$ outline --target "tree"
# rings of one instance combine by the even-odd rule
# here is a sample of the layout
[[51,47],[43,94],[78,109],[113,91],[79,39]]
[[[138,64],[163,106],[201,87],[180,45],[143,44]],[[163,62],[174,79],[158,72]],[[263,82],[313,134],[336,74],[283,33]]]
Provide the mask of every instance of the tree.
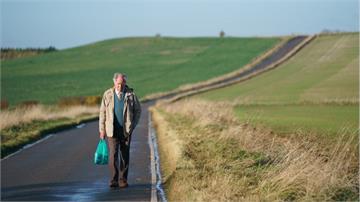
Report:
[[222,30],[221,29],[219,36],[220,34],[220,38],[223,38],[225,36],[225,32]]

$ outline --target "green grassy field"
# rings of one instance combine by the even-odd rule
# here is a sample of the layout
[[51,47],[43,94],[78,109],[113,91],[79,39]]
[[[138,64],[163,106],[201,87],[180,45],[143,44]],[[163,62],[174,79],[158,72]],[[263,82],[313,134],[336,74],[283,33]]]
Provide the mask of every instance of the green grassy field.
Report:
[[254,123],[272,127],[278,132],[292,132],[300,128],[306,131],[315,131],[319,133],[335,133],[345,126],[352,131],[358,130],[359,116],[358,100],[359,96],[359,33],[348,34],[324,35],[317,38],[295,56],[280,66],[273,70],[246,81],[227,87],[207,92],[196,96],[205,99],[218,101],[223,100],[233,101],[239,104],[235,107],[236,113],[241,120],[249,120]]
[[181,85],[209,79],[238,69],[279,42],[281,38],[125,38],[108,40],[84,46],[31,57],[2,61],[1,68],[1,98],[7,100],[12,105],[28,100],[37,100],[46,104],[55,103],[60,97],[78,96],[101,95],[105,89],[112,86],[112,77],[114,72],[122,72],[128,75],[129,83],[136,91],[140,97],[154,93],[168,91],[176,88]]
[[346,130],[353,129],[345,132],[353,132],[358,126],[358,106],[354,105],[347,105],[343,106],[337,105],[274,105],[251,105],[249,106],[238,106],[236,109],[236,114],[242,122],[251,122],[265,126],[269,126],[274,129],[280,134],[287,134],[297,130],[307,133],[314,132],[321,134],[335,135],[342,129]]

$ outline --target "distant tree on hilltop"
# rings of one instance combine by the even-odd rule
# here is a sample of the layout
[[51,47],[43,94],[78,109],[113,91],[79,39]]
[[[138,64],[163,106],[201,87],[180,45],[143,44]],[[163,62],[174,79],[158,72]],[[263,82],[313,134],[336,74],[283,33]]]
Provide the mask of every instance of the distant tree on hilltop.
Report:
[[219,35],[221,39],[222,38],[225,36],[225,32],[222,30],[221,30]]

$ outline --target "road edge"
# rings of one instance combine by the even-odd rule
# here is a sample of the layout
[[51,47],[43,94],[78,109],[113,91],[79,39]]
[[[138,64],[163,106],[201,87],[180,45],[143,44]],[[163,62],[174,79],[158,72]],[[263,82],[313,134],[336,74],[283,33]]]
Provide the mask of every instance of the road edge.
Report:
[[152,138],[151,131],[152,127],[151,116],[151,112],[149,112],[148,117],[148,142],[150,150],[150,157],[151,165],[150,163],[151,175],[151,202],[155,202],[159,201],[157,199],[156,180],[155,165],[154,147],[152,142]]

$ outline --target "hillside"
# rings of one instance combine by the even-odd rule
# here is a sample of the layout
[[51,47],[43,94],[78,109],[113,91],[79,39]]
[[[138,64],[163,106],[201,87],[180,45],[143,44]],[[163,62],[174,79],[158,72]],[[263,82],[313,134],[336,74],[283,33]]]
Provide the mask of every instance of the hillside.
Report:
[[228,87],[207,92],[196,97],[198,97],[210,100],[223,100],[232,101],[237,104],[236,113],[241,120],[268,125],[274,128],[280,132],[289,132],[299,130],[313,130],[323,133],[336,133],[344,127],[351,128],[352,131],[357,130],[358,126],[359,68],[359,34],[351,34],[321,35],[296,55],[278,68],[249,80]]
[[181,85],[209,79],[235,70],[250,62],[254,58],[280,42],[281,38],[123,38],[103,41],[79,47],[32,57],[15,59],[10,61],[2,61],[1,74],[1,98],[7,100],[12,105],[28,100],[36,100],[46,104],[55,103],[60,97],[97,95],[101,95],[104,90],[112,86],[112,77],[114,72],[122,72],[128,75],[130,85],[135,88],[140,98],[153,93],[175,89]]

